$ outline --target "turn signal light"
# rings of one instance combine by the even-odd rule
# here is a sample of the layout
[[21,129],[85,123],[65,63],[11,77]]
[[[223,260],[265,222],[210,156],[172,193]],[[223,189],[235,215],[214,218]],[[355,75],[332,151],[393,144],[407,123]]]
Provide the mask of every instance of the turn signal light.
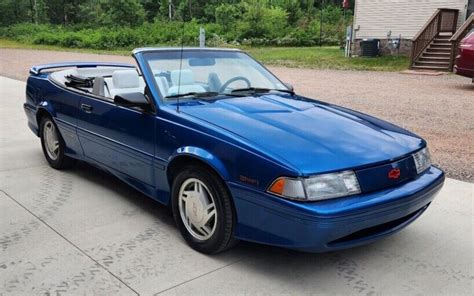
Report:
[[273,182],[270,186],[267,191],[276,195],[284,197],[291,199],[305,199],[305,194],[302,181],[299,179],[280,177]]
[[275,194],[279,195],[283,195],[283,193],[285,186],[285,179],[283,178],[279,178],[272,184],[268,191],[269,191]]

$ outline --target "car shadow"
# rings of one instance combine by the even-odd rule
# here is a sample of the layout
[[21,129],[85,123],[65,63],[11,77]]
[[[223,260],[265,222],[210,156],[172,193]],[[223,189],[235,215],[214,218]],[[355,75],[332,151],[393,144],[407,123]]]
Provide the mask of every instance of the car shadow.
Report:
[[461,85],[457,88],[464,90],[467,90],[474,91],[474,83],[470,82],[472,83],[463,84],[465,85]]
[[122,198],[126,199],[132,203],[140,210],[158,219],[166,225],[174,227],[174,222],[172,213],[169,207],[162,204],[156,201],[135,189],[108,172],[87,163],[80,161],[78,161],[75,166],[68,171],[71,174],[88,181],[97,186],[101,186],[106,187]]
[[[328,271],[333,278],[338,278],[350,287],[353,283],[355,292],[361,285],[365,288],[371,288],[364,281],[360,271],[361,265],[357,260],[369,260],[374,252],[380,256],[379,249],[391,248],[391,243],[396,238],[390,237],[369,245],[344,250],[325,253],[308,253],[277,247],[247,242],[240,242],[232,249],[216,255],[210,256],[208,260],[216,260],[227,266],[232,261],[231,265],[238,265],[238,274],[252,274],[261,277],[284,282],[286,286],[296,288],[303,282],[316,281],[323,278],[327,278]],[[172,230],[179,238],[179,231],[175,226],[172,214],[169,208],[139,192],[109,173],[83,162],[78,162],[74,169],[69,170],[68,173],[84,179],[98,186],[105,186],[114,192],[118,197],[126,199],[157,220],[173,228]],[[180,241],[185,244],[184,240]]]
[[470,78],[466,78],[465,83],[460,84],[450,85],[449,87],[454,90],[469,91],[474,91],[474,82],[472,82],[468,79]]

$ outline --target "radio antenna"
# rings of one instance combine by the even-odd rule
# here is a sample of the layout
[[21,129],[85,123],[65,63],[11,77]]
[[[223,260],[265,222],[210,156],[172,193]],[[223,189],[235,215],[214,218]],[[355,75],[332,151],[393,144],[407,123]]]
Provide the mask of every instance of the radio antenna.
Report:
[[180,111],[179,107],[180,107],[179,103],[180,97],[179,98],[180,92],[181,80],[182,68],[183,56],[184,48],[184,44],[185,26],[185,22],[184,13],[182,16],[182,32],[181,41],[180,60],[180,65],[178,79],[177,105],[176,110],[178,112]]

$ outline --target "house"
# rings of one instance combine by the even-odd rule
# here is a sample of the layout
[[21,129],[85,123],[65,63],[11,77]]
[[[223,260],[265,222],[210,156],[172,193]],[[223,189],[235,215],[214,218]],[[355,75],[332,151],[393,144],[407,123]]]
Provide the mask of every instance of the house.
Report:
[[[450,39],[469,17],[474,8],[474,0],[356,0],[353,29],[353,55],[361,55],[361,49],[360,42],[365,39],[379,39],[380,51],[381,55],[394,54],[406,54],[413,56],[412,67],[429,68],[429,66],[448,69],[452,66],[448,60],[452,56]],[[433,51],[435,58],[431,60],[427,59]]]

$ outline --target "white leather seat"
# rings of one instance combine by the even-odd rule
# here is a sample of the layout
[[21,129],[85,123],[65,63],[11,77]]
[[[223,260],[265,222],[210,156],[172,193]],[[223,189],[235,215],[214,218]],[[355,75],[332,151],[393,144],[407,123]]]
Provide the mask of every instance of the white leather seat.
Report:
[[175,70],[171,72],[171,79],[173,86],[170,87],[168,91],[168,95],[174,95],[178,94],[178,88],[179,90],[179,94],[183,94],[191,92],[204,92],[206,91],[204,87],[200,85],[195,83],[194,78],[193,72],[187,68],[183,70]]
[[167,80],[165,77],[161,76],[155,76],[155,79],[159,88],[160,92],[164,98],[165,97],[168,95],[169,88],[169,85]]
[[136,70],[119,70],[113,72],[112,76],[113,88],[110,89],[110,94],[113,99],[117,94],[122,94],[139,92],[144,93],[144,88],[140,82],[140,78]]

